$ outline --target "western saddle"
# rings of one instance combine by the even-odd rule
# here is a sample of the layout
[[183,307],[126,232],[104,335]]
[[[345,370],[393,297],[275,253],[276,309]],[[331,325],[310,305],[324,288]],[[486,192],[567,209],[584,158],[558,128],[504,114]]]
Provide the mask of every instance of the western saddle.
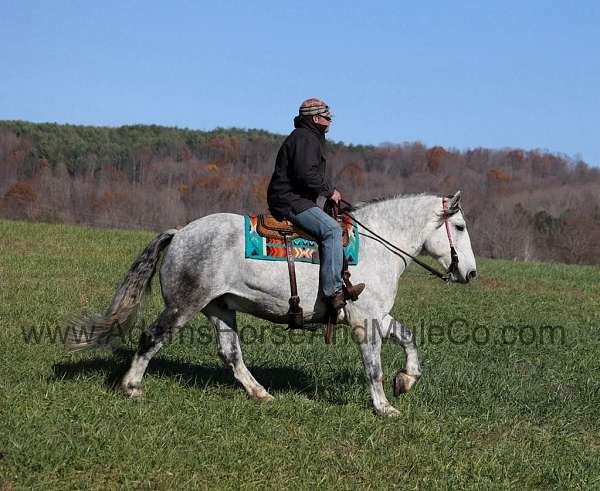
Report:
[[[318,240],[286,219],[280,220],[269,214],[258,214],[257,233],[262,236],[271,239],[283,240],[285,245],[289,275],[291,296],[289,300],[288,329],[304,329],[303,314],[298,293],[295,270],[294,255],[292,247],[292,241],[297,238],[302,238],[313,241]],[[352,221],[345,215],[339,213],[338,205],[333,200],[327,200],[323,209],[338,222],[343,231],[343,244],[345,248],[349,241],[349,231],[353,226]],[[326,344],[332,343],[333,327],[337,320],[337,312],[328,307],[328,321],[325,339]],[[342,276],[346,290],[351,287],[350,276],[347,259],[344,255]],[[351,296],[351,300],[357,300]]]

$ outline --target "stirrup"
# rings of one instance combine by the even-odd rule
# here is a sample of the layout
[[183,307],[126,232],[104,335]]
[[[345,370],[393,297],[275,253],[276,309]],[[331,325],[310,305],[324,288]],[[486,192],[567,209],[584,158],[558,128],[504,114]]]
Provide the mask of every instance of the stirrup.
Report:
[[300,305],[300,301],[299,296],[296,295],[289,298],[289,309],[287,314],[288,320],[288,329],[303,329],[304,325],[303,318],[303,311]]
[[327,300],[328,308],[336,312],[337,312],[346,305],[346,301],[347,297],[345,289],[344,288],[341,290],[332,297],[329,297]]

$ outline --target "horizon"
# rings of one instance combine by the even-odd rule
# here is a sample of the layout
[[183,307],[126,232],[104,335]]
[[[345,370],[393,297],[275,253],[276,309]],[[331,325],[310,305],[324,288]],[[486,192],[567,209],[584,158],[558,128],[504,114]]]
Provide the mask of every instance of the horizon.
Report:
[[398,5],[390,0],[351,8],[339,2],[326,4],[310,1],[301,6],[271,3],[252,5],[206,5],[175,2],[168,4],[132,2],[124,5],[112,0],[101,5],[26,1],[6,6],[0,24],[0,38],[7,47],[0,89],[0,119],[104,127],[152,125],[204,131],[220,128],[257,129],[280,135],[288,134],[300,102],[311,96],[326,100],[336,116],[328,140],[349,145],[380,145],[418,142],[464,152],[471,148],[539,150],[600,167],[600,144],[594,130],[600,107],[600,61],[598,57],[600,6],[588,0],[572,5],[550,5],[540,2],[496,2],[483,5],[456,4]]

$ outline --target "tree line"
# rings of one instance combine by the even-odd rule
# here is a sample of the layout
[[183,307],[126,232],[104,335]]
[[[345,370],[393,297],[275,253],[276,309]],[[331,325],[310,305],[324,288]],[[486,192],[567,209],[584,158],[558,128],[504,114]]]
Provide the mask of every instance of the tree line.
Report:
[[[147,125],[124,126],[116,128],[0,121],[0,216],[11,218],[123,228],[142,228],[156,230],[183,225],[203,215],[223,211],[241,213],[266,211],[266,189],[272,172],[277,151],[285,136],[256,129],[220,128],[210,131],[202,131]],[[600,171],[580,160],[539,150],[474,148],[462,151],[438,146],[428,147],[419,142],[370,146],[329,142],[327,151],[329,176],[348,201],[354,202],[392,194],[427,192],[449,195],[459,189],[463,191],[466,217],[476,255],[485,257],[600,264]]]

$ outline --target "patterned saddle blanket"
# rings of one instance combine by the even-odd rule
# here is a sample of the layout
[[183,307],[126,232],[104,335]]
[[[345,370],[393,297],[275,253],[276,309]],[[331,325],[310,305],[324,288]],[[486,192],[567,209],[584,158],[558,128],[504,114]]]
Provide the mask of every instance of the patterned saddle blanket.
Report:
[[[245,257],[250,259],[282,261],[286,261],[286,251],[284,239],[279,237],[278,233],[264,233],[265,218],[269,226],[272,217],[260,215],[245,215]],[[349,265],[356,265],[358,262],[359,242],[358,225],[348,217],[344,217],[344,221],[341,225],[344,230],[344,253]],[[300,235],[292,240],[292,248],[295,261],[319,264],[319,258],[318,243],[304,236]]]

